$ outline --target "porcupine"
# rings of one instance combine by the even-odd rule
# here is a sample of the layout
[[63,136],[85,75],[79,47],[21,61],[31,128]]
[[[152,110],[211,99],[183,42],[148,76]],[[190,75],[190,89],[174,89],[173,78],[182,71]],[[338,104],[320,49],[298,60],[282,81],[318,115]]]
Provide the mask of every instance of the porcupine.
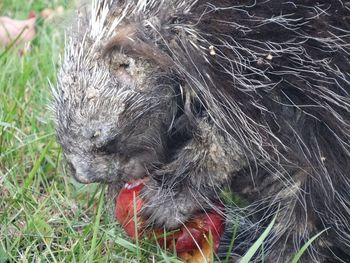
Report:
[[[238,259],[259,236],[275,215],[276,221],[264,245],[264,251],[255,257],[257,262],[264,256],[264,262],[287,262],[311,237],[327,229],[308,249],[301,262],[349,262],[350,254],[350,61],[350,1],[340,0],[267,0],[263,1],[239,0],[174,0],[170,1],[154,0],[94,1],[90,11],[80,13],[66,42],[65,54],[54,94],[54,103],[57,137],[74,177],[82,183],[99,182],[118,186],[132,179],[151,176],[142,194],[146,204],[141,213],[153,226],[174,229],[200,211],[211,209],[220,196],[221,189],[233,191],[250,203],[243,208],[233,205],[226,210],[227,223],[235,221],[239,226],[232,254]],[[222,241],[221,250],[227,249],[228,234]]]

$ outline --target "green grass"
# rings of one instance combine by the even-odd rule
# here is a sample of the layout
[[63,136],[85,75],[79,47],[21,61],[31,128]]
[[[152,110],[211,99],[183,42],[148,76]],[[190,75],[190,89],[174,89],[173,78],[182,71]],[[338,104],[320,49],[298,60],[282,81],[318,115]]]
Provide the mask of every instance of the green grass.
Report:
[[[48,22],[41,19],[37,22],[37,36],[32,44],[31,51],[20,57],[18,48],[0,48],[0,247],[0,262],[180,262],[174,255],[161,249],[151,240],[138,240],[137,245],[125,237],[119,226],[108,220],[108,213],[103,201],[105,189],[97,185],[82,185],[74,181],[66,172],[59,147],[56,142],[53,125],[52,114],[48,109],[50,98],[49,82],[55,84],[59,57],[63,50],[63,30],[69,22],[73,9],[71,1],[63,0],[31,0],[3,0],[0,4],[0,16],[6,15],[18,19],[25,19],[31,9],[38,13],[44,8],[52,8],[62,5],[66,11],[64,17]],[[261,243],[255,244],[257,250],[262,245],[263,237]]]
[[66,17],[50,22],[44,22],[41,18],[37,23],[37,36],[32,44],[30,52],[23,56],[19,55],[18,48],[13,47],[9,49],[0,48],[0,212],[0,262],[96,262],[119,261],[130,262],[137,257],[145,263],[154,257],[157,262],[166,260],[176,261],[174,256],[161,256],[164,252],[151,243],[142,243],[142,250],[124,237],[119,227],[109,222],[106,209],[103,205],[103,189],[96,185],[85,186],[77,183],[66,173],[60,150],[55,138],[52,117],[52,113],[47,109],[50,102],[49,81],[55,83],[59,57],[63,50],[63,29],[68,22],[72,9],[70,1],[59,0],[53,1],[4,0],[0,2],[0,16],[8,16],[18,19],[25,19],[30,11],[34,10],[38,13],[45,7],[53,8],[63,4],[66,10]]

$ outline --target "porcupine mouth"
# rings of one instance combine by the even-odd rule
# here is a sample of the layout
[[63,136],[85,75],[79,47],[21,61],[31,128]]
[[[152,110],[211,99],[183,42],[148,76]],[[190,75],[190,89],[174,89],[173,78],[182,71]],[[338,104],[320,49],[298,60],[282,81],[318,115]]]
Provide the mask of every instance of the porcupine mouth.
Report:
[[[115,204],[116,199],[120,191],[125,185],[130,184],[137,183],[141,181],[143,182],[147,181],[150,174],[152,174],[152,169],[157,169],[156,165],[153,166],[149,169],[145,169],[143,173],[141,174],[140,172],[134,173],[131,172],[127,174],[124,174],[118,181],[112,180],[109,182],[104,182],[106,183],[108,188],[107,191],[107,201],[110,203],[108,207],[109,207],[113,208],[110,210],[111,214],[111,218],[114,218]],[[172,147],[170,151],[175,154],[184,144],[183,142],[181,143],[178,142],[177,139],[181,139],[181,135],[175,134],[177,135],[172,138],[171,137],[171,142],[170,142]],[[187,137],[183,137],[184,140],[187,140]]]

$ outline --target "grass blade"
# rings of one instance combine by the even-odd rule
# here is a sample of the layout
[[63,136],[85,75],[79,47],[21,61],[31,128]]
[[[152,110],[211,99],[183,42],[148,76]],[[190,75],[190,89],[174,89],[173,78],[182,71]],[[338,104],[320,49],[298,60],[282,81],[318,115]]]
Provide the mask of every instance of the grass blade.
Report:
[[311,244],[314,240],[318,238],[321,234],[328,230],[329,229],[324,229],[324,230],[312,237],[308,242],[304,244],[300,250],[299,250],[290,263],[297,263],[303,254],[306,250]]
[[89,253],[89,258],[88,262],[93,262],[95,252],[96,248],[96,242],[99,228],[100,224],[101,215],[103,210],[103,207],[105,187],[103,187],[100,194],[98,207],[97,214],[95,219],[95,223],[93,229],[93,235],[91,243],[91,245]]
[[46,157],[48,150],[51,146],[52,141],[49,141],[46,146],[41,153],[39,157],[34,164],[33,167],[28,176],[24,182],[23,186],[20,193],[23,194],[25,190],[27,190],[32,184],[34,177],[40,166],[45,157]]
[[258,250],[262,245],[264,241],[270,232],[275,222],[276,218],[276,215],[271,222],[261,235],[254,243],[249,249],[245,255],[244,255],[240,261],[240,263],[249,263],[252,258]]

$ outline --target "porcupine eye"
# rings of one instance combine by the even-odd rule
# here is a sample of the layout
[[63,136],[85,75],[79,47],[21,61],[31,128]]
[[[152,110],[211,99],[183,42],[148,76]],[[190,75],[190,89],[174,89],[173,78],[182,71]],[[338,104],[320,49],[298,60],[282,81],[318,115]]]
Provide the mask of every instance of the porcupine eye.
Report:
[[91,124],[84,128],[82,132],[82,136],[84,136],[91,143],[93,147],[93,151],[97,153],[108,154],[117,153],[118,150],[117,143],[118,140],[116,132],[114,131],[114,127],[109,124],[104,124],[103,122],[101,123],[95,124]]
[[112,140],[106,142],[105,145],[102,146],[98,148],[98,151],[105,154],[114,154],[118,152],[118,147],[117,138],[110,139]]

